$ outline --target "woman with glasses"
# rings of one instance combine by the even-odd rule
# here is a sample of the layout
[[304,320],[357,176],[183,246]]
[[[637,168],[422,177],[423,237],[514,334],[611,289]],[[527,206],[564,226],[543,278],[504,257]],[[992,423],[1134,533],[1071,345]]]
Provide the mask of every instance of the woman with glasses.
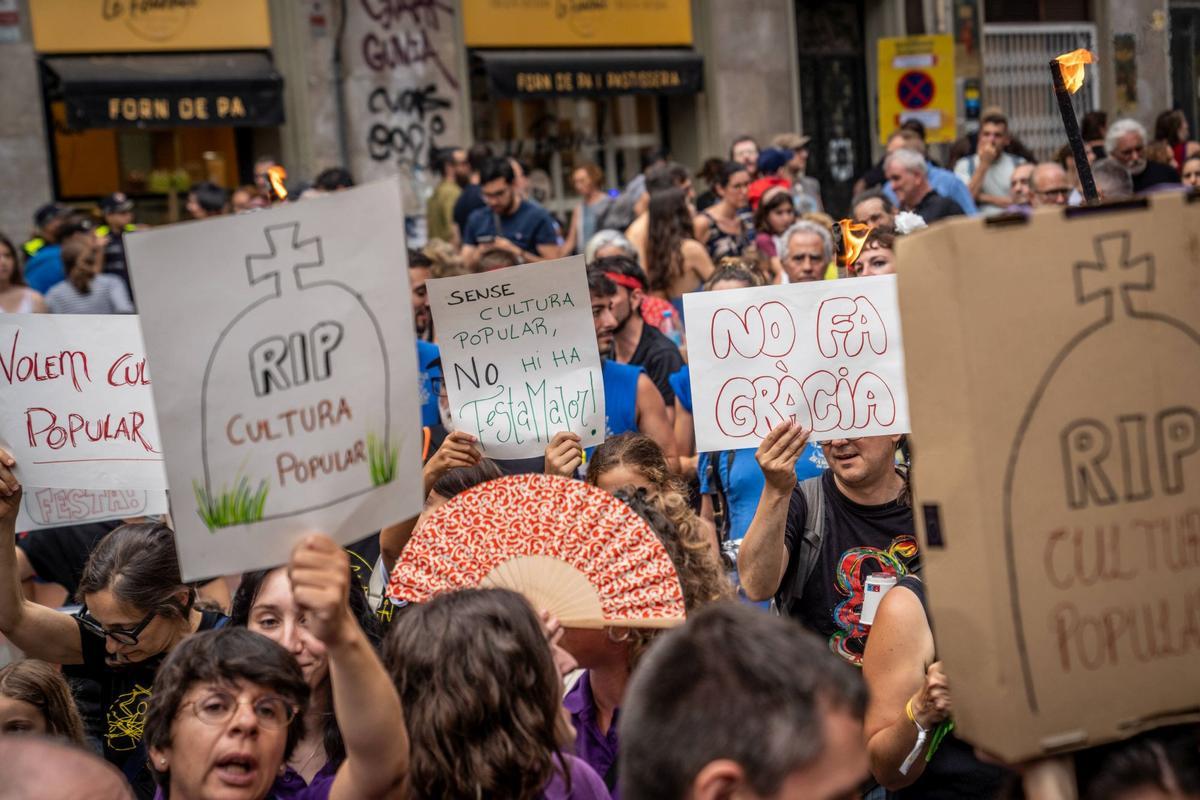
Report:
[[748,191],[750,183],[750,176],[745,165],[732,161],[726,163],[716,178],[714,189],[720,199],[717,203],[701,212],[693,219],[695,238],[706,246],[712,262],[716,263],[723,257],[741,255],[753,246],[754,232],[752,221],[748,208]]
[[408,742],[402,707],[388,675],[346,601],[349,590],[349,564],[344,552],[328,536],[312,535],[296,545],[287,568],[293,602],[314,641],[324,649],[331,691],[329,709],[342,733],[345,757],[336,770],[304,784],[288,766],[304,741],[311,682],[302,663],[280,645],[259,634],[234,626],[188,638],[164,661],[146,710],[145,733],[151,764],[160,787],[160,797],[181,800],[218,797],[257,800],[264,798],[369,800],[393,795],[405,778],[408,764]]
[[103,727],[95,733],[102,739],[106,758],[122,770],[140,798],[153,795],[153,778],[145,768],[141,721],[160,659],[192,633],[225,624],[226,618],[219,612],[195,609],[195,591],[183,582],[177,561],[173,531],[158,523],[124,524],[101,539],[87,560],[76,597],[83,607],[74,616],[26,601],[16,577],[15,526],[22,495],[21,486],[11,472],[15,459],[0,449],[0,632],[29,657],[64,665],[69,676],[98,683]]

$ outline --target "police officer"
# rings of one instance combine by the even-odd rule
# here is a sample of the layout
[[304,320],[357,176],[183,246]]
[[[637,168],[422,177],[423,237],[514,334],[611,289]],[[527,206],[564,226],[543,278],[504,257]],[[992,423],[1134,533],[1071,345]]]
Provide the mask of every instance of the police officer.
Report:
[[104,272],[114,275],[124,282],[132,298],[133,294],[128,272],[123,238],[125,234],[139,228],[134,222],[134,202],[122,192],[115,192],[102,199],[100,207],[105,223],[96,229],[96,234],[104,243]]

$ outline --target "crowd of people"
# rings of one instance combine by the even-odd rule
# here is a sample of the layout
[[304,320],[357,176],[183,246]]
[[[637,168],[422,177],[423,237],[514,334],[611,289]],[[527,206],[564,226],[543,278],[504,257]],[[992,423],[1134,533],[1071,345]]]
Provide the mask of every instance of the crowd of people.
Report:
[[[437,148],[429,166],[438,179],[425,207],[428,244],[407,254],[422,396],[424,511],[344,549],[317,532],[297,544],[287,565],[190,585],[181,578],[169,519],[130,519],[25,533],[15,529],[22,493],[11,454],[0,456],[0,632],[24,657],[0,669],[0,734],[36,734],[43,739],[0,736],[0,787],[35,785],[47,796],[302,798],[894,798],[1020,798],[1026,765],[1002,765],[950,731],[956,695],[935,646],[911,504],[909,446],[904,435],[814,441],[794,422],[777,425],[756,449],[697,453],[683,322],[685,294],[897,272],[896,239],[954,216],[1027,214],[1040,207],[1081,204],[1083,193],[1070,148],[1040,162],[1012,133],[1001,109],[986,109],[977,131],[954,145],[944,166],[932,159],[921,123],[911,120],[890,134],[883,158],[858,179],[849,209],[825,209],[819,183],[806,173],[809,138],[782,132],[766,146],[742,136],[695,174],[660,151],[645,153],[641,173],[614,189],[596,164],[577,163],[570,178],[579,201],[561,220],[531,196],[526,165],[483,146]],[[502,476],[532,472],[585,481],[625,502],[652,527],[678,573],[689,621],[676,630],[567,628],[519,593],[469,588],[419,604],[394,603],[379,589],[428,515],[466,491]],[[541,457],[507,461],[488,459],[451,413],[425,283],[433,277],[485,272],[574,254],[584,256],[605,399],[607,439],[586,451],[575,432],[556,431]],[[133,200],[118,192],[103,199],[97,213],[54,203],[36,209],[33,234],[22,244],[0,234],[0,310],[4,313],[137,313],[122,239],[138,227]],[[1200,185],[1200,151],[1181,112],[1160,115],[1153,140],[1137,121],[1088,114],[1081,127],[1102,201]],[[1200,799],[1200,730],[1177,725],[1084,753],[1075,761],[1078,790],[1085,800]],[[327,169],[312,182],[287,186],[274,158],[255,165],[255,182],[231,191],[206,181],[190,188],[185,209],[195,219],[256,210],[352,187],[347,170]],[[861,582],[872,573],[897,578],[870,621],[862,620]],[[853,582],[841,574],[849,551],[862,553]]]

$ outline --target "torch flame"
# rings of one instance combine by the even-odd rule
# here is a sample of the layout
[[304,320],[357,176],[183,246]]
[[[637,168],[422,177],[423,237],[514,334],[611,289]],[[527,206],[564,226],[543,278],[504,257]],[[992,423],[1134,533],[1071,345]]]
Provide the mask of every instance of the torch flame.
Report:
[[1085,64],[1091,64],[1095,62],[1093,54],[1085,49],[1078,49],[1072,52],[1057,56],[1056,60],[1059,64],[1066,88],[1072,94],[1076,93],[1083,83],[1085,76]]
[[856,261],[871,230],[871,226],[848,219],[843,219],[838,224],[841,231],[843,246],[840,258],[841,265],[851,270]]
[[269,181],[273,191],[280,201],[286,200],[288,196],[288,192],[285,183],[287,176],[285,168],[279,165],[274,165],[269,167],[267,172]]

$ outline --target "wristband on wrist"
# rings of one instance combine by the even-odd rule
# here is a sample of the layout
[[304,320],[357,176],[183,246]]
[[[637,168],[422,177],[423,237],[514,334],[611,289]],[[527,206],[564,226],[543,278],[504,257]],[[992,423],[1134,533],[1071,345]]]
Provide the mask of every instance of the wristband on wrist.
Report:
[[917,739],[912,749],[903,762],[899,770],[901,775],[907,775],[913,765],[919,757],[926,743],[928,735],[928,729],[924,728],[916,719],[912,707],[913,702],[911,698],[907,702],[905,709],[906,715],[917,730]]

